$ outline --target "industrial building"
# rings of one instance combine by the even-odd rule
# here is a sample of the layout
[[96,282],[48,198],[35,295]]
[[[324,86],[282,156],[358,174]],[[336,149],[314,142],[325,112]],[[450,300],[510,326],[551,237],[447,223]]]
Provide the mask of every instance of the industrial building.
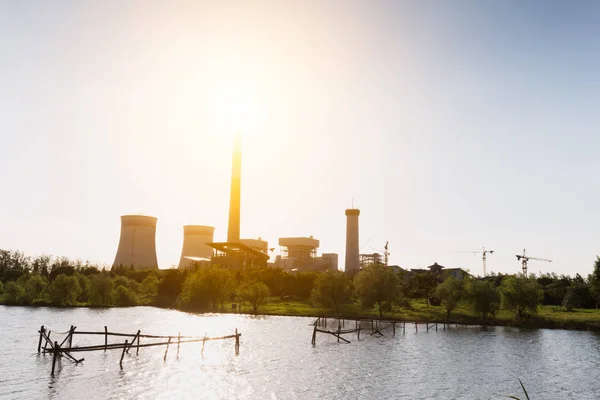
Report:
[[130,267],[137,269],[158,269],[158,265],[156,253],[156,247],[155,242],[157,218],[149,216],[139,215],[123,215],[121,218],[121,229],[120,238],[117,251],[113,265],[113,267],[119,266]]
[[338,266],[338,255],[334,253],[325,253],[320,257],[317,256],[317,250],[319,247],[319,240],[311,237],[288,237],[279,239],[280,253],[276,258],[273,266],[288,271],[314,271],[337,270]]
[[183,242],[182,251],[178,267],[179,269],[191,267],[195,263],[205,262],[206,263],[210,262],[213,252],[213,248],[206,243],[212,243],[214,240],[214,232],[215,228],[211,226],[195,225],[187,225],[183,227]]

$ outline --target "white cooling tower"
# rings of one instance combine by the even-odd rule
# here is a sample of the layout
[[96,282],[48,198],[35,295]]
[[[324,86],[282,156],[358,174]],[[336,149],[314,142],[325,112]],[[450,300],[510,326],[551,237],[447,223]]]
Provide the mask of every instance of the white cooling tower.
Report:
[[212,243],[215,228],[211,226],[191,225],[183,226],[184,233],[183,246],[180,260],[178,268],[188,268],[195,260],[202,259],[210,259],[214,250],[205,243]]
[[155,243],[155,239],[157,218],[148,216],[138,215],[125,215],[121,217],[121,231],[119,245],[113,266],[132,266],[136,269],[158,269]]

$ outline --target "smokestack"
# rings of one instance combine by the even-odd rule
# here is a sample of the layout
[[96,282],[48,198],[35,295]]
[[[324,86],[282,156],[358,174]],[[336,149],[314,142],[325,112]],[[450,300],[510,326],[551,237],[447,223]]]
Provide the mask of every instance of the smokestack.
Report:
[[227,242],[239,242],[240,238],[240,220],[241,198],[241,163],[242,159],[241,148],[241,135],[236,135],[234,139],[234,143],[232,169],[231,186],[230,203],[228,229]]
[[136,269],[158,269],[155,242],[155,238],[157,218],[149,216],[137,215],[123,215],[121,218],[121,233],[117,253],[114,261],[113,266],[132,266]]
[[178,269],[190,267],[195,260],[186,257],[210,259],[212,255],[213,249],[205,243],[213,243],[214,232],[215,228],[211,226],[192,225],[188,225],[183,227],[184,234],[182,251]]
[[345,271],[346,272],[357,272],[359,269],[359,221],[360,209],[346,209],[345,214],[347,218],[346,237]]

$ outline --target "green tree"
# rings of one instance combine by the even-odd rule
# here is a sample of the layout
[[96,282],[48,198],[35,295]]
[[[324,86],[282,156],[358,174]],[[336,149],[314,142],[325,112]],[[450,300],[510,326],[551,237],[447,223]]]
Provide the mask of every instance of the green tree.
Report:
[[114,305],[122,307],[135,306],[137,303],[135,295],[130,289],[121,284],[119,284],[114,291],[113,296],[114,294]]
[[102,273],[100,274],[92,275],[90,279],[90,293],[89,300],[92,305],[101,306],[110,306],[112,301],[113,293],[113,289],[114,285],[112,279],[106,274]]
[[245,284],[244,284],[238,289],[239,297],[244,301],[248,301],[253,308],[254,313],[256,313],[259,306],[263,304],[270,293],[269,289],[264,283],[258,282],[250,282]]
[[437,287],[435,291],[435,296],[440,299],[442,306],[443,304],[447,311],[447,319],[449,319],[452,311],[456,306],[461,299],[463,295],[464,289],[464,284],[463,280],[457,280],[454,276],[450,275],[440,284]]
[[311,296],[313,304],[327,308],[334,308],[337,313],[340,306],[349,302],[351,291],[351,282],[348,277],[344,272],[337,270],[330,270],[318,275],[314,282]]
[[425,298],[427,306],[429,306],[429,299],[434,292],[438,283],[438,276],[430,270],[425,272],[419,272],[414,274],[410,279],[409,287],[413,297],[420,298]]
[[4,303],[11,305],[23,305],[25,298],[25,289],[16,282],[14,281],[8,281],[4,286],[4,297],[3,299]]
[[49,286],[50,297],[52,304],[62,306],[69,306],[76,305],[77,298],[81,293],[81,289],[78,281],[76,277],[63,274],[59,274]]
[[184,282],[180,297],[180,304],[189,308],[201,310],[209,310],[216,311],[220,305],[229,298],[234,291],[234,276],[231,270],[215,266],[205,268],[201,268],[188,276]]
[[504,308],[516,311],[520,319],[526,310],[532,313],[537,312],[538,306],[543,297],[543,291],[535,278],[519,276],[509,276],[504,279],[500,287],[502,305]]
[[379,264],[372,264],[362,269],[354,279],[354,284],[357,295],[360,299],[364,307],[369,308],[376,304],[378,307],[380,317],[383,316],[384,309],[388,309],[399,300],[401,296],[399,278],[390,267]]
[[596,308],[598,308],[600,304],[600,257],[597,256],[594,264],[593,271],[588,277],[588,282],[589,286],[590,294],[592,298],[595,303]]
[[149,303],[153,302],[156,296],[157,296],[159,284],[159,280],[156,275],[150,274],[142,281],[141,286],[141,293],[145,303]]
[[474,280],[468,280],[466,284],[466,298],[472,311],[476,314],[481,316],[485,319],[489,315],[494,316],[499,309],[501,300],[499,291],[492,281]]
[[25,290],[25,296],[27,304],[35,304],[39,302],[48,283],[46,278],[38,274],[31,274],[26,281],[23,286]]

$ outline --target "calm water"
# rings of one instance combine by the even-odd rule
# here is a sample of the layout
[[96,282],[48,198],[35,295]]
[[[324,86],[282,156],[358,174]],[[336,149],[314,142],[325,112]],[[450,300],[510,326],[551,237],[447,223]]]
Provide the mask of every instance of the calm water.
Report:
[[[338,344],[333,337],[318,335],[316,348],[310,344],[313,318],[273,317],[254,317],[235,315],[198,316],[175,311],[143,307],[102,310],[0,307],[0,399],[119,399],[124,398],[157,399],[421,399],[496,399],[511,395],[522,396],[517,378],[522,378],[533,399],[600,399],[600,359],[599,336],[595,333],[553,330],[522,330],[510,328],[494,328],[484,331],[477,328],[463,328],[425,332],[422,325],[417,333],[407,327],[406,333],[378,338],[362,335],[359,343],[353,335],[350,344]],[[233,340],[207,343],[203,358],[200,353],[201,343],[182,344],[178,359],[175,346],[171,346],[167,360],[163,362],[164,348],[142,348],[139,355],[125,355],[122,371],[119,367],[120,350],[76,353],[87,360],[78,366],[64,360],[54,379],[50,377],[52,356],[37,355],[38,330],[41,324],[56,332],[66,332],[72,323],[79,330],[102,330],[105,324],[113,331],[136,332],[138,328],[147,334],[230,335],[237,327],[242,334],[239,356],[235,357]],[[103,342],[102,335],[90,340],[75,335],[73,346]]]

